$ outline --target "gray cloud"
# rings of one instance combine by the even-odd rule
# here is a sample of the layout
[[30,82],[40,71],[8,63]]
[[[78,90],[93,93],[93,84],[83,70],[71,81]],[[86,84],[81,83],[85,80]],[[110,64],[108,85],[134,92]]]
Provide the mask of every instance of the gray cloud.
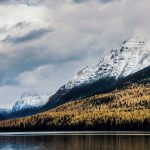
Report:
[[26,22],[19,22],[15,24],[12,28],[22,28],[30,24]]
[[10,0],[0,0],[0,4],[3,4],[8,2]]
[[22,3],[28,5],[29,6],[39,4],[41,0],[0,0],[0,4],[18,4]]
[[[45,29],[41,29],[37,30],[33,30],[28,33],[21,36],[16,37],[8,36],[3,40],[1,41],[4,42],[15,44],[18,44],[34,40],[38,39],[49,32],[53,32],[53,30]],[[16,27],[21,26],[22,26],[22,23],[18,23],[16,26]]]
[[73,0],[74,2],[78,3],[87,2],[91,0]]
[[[30,24],[31,23],[23,22],[19,22],[14,25],[10,27],[5,26],[1,27],[0,28],[0,33],[8,33],[6,32],[10,33],[8,32],[14,29],[18,29],[16,30],[21,29],[22,31],[24,27],[25,28],[29,26]],[[3,41],[4,43],[5,39],[7,41],[6,39],[9,37],[11,36],[6,37],[4,40],[0,41],[2,42]]]
[[[72,0],[76,3],[80,3],[92,1],[94,0]],[[95,0],[95,1],[104,3],[113,2],[115,0]]]
[[1,62],[0,69],[0,86],[9,85],[14,85],[18,84],[15,78],[20,74],[27,71],[30,71],[40,66],[46,65],[49,64],[58,66],[61,64],[68,62],[68,63],[70,62],[80,60],[84,56],[86,55],[82,53],[78,54],[74,54],[66,56],[59,55],[55,55],[51,53],[42,47],[37,48],[37,49],[32,47],[28,47],[25,49],[23,49],[19,51],[15,54],[12,53],[8,55],[9,54],[0,54],[0,64]]
[[116,0],[97,0],[104,3],[112,2]]

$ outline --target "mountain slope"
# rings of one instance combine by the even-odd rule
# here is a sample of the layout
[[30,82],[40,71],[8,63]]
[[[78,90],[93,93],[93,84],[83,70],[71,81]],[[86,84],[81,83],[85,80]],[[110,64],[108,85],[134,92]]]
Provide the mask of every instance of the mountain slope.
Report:
[[[33,101],[36,98],[40,96],[37,96],[37,94],[33,96],[33,94],[26,94],[24,95],[23,95],[19,101],[16,102],[16,103],[13,107],[12,111],[9,111],[6,115],[6,113],[1,114],[0,119],[1,120],[14,118],[18,118],[28,116],[44,111],[45,107],[47,107],[47,105],[43,105],[43,101],[41,104],[41,98],[39,99],[38,100],[40,104],[37,105],[35,102],[30,104],[30,107],[27,102]],[[125,88],[133,84],[141,84],[145,85],[149,83],[150,83],[150,67],[148,67],[135,73],[124,78],[119,79],[119,80],[111,85],[111,81],[109,84],[108,82],[110,81],[105,81],[105,83],[107,82],[106,86],[105,87],[107,90],[111,91],[117,88],[120,89]],[[101,80],[101,82],[95,82],[95,84],[90,85],[90,83],[87,87],[87,90],[84,85],[84,88],[85,90],[80,91],[80,94],[77,89],[77,91],[80,96],[87,97],[89,97],[85,94],[87,93],[90,95],[94,95],[93,92],[94,92],[94,88],[100,88],[102,84],[104,89],[104,84],[103,81],[105,80]],[[75,91],[72,90],[68,95],[64,95],[66,96],[71,95],[75,96]],[[41,97],[47,98],[44,102],[48,101],[48,95],[42,95]],[[24,102],[22,106],[18,104],[22,104],[22,99],[25,100],[27,99],[28,100],[25,102]],[[66,101],[64,102],[62,102],[62,104],[68,102]],[[30,97],[29,100],[26,98]],[[102,93],[101,90],[100,93]],[[64,99],[66,98],[64,97],[63,97]],[[33,105],[34,103],[36,104],[34,105]],[[78,99],[73,99],[76,100]],[[51,108],[46,108],[49,109]],[[95,93],[97,93],[96,91]],[[106,91],[105,92],[106,94]]]
[[10,115],[11,109],[0,109],[0,120],[4,120],[6,117],[6,115],[7,117],[9,113]]
[[129,75],[134,73],[147,67],[150,65],[150,41],[145,39],[134,37],[136,38],[130,38],[130,39],[123,42],[120,48],[116,49],[111,51],[110,55],[104,58],[96,65],[92,67],[87,67],[80,71],[78,73],[76,77],[65,85],[64,88],[66,89],[70,89],[76,86],[80,86],[80,85],[89,83],[102,79],[109,77],[109,78],[112,77],[116,79],[128,76]]
[[141,84],[136,84],[127,87],[121,90],[116,90],[109,93],[103,94],[97,94],[87,98],[69,102],[60,106],[45,112],[29,117],[11,120],[5,121],[0,121],[0,131],[31,131],[35,130],[35,131],[39,130],[43,131],[44,130],[79,130],[120,130],[150,130],[150,85],[148,84],[145,85]]
[[101,60],[98,64],[93,67],[87,67],[82,70],[78,72],[77,76],[59,89],[52,97],[51,96],[48,103],[45,107],[44,110],[54,107],[69,101],[72,100],[83,98],[97,93],[103,93],[108,92],[112,90],[117,87],[122,80],[122,79],[135,73],[147,67],[149,67],[150,61],[150,41],[146,39],[139,38],[135,37],[137,38],[131,38],[128,40],[124,41],[120,47],[120,48],[111,51],[110,55]]

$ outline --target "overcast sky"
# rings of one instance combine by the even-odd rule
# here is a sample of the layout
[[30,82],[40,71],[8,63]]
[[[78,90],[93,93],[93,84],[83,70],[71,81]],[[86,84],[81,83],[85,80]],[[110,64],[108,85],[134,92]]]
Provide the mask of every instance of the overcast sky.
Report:
[[134,35],[148,36],[150,32],[150,1],[146,0],[0,0],[0,108],[11,107],[17,99],[18,100],[22,93],[31,91],[42,92],[47,92],[51,94],[55,93],[58,88],[68,81],[73,78],[78,71],[87,65],[91,65],[95,64],[114,47],[118,46],[121,42]]

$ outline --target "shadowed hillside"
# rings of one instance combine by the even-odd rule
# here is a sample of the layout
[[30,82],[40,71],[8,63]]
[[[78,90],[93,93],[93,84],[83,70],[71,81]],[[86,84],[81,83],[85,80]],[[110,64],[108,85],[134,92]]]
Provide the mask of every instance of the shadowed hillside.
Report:
[[81,99],[92,96],[96,94],[103,93],[107,93],[112,91],[116,89],[116,88],[119,89],[126,88],[132,84],[146,84],[150,83],[150,67],[147,67],[135,73],[123,78],[116,80],[113,78],[101,79],[95,82],[89,84],[74,88],[68,91],[64,91],[63,88],[62,88],[55,93],[51,98],[50,96],[49,102],[40,110],[45,111],[63,104],[67,102],[79,99]]

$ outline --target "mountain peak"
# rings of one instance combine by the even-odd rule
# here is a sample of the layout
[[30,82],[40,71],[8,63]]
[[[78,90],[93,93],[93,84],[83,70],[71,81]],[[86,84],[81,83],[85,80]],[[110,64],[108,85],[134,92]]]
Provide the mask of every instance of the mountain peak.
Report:
[[79,86],[83,84],[86,84],[91,83],[100,79],[113,77],[113,78],[117,79],[120,78],[125,77],[138,71],[144,68],[149,66],[150,62],[150,40],[149,42],[148,38],[135,36],[126,40],[121,44],[119,48],[115,49],[112,50],[109,55],[103,58],[97,65],[89,67],[86,67],[80,71],[78,73],[75,77],[74,79],[69,82],[64,86],[66,89],[70,89],[74,87]]
[[132,36],[134,37],[129,38],[122,43],[122,47],[131,48],[136,48],[137,47],[138,48],[142,46],[146,46],[150,47],[150,40],[146,37]]

